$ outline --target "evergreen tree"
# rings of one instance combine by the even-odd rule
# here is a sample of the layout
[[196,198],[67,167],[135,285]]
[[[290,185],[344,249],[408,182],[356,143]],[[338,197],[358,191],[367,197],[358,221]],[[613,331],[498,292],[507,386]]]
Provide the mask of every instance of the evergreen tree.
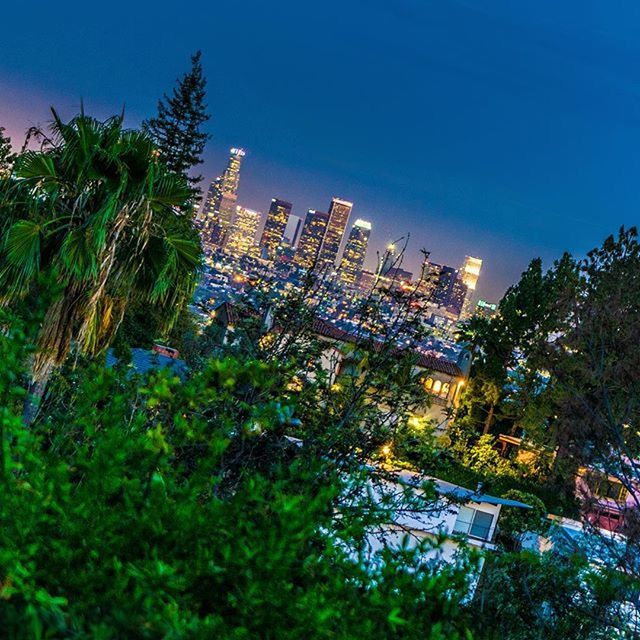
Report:
[[[180,79],[171,96],[165,95],[158,103],[158,115],[143,122],[143,129],[152,137],[169,169],[178,173],[186,173],[203,162],[201,156],[206,143],[210,136],[201,130],[202,125],[210,118],[206,112],[205,95],[206,80],[202,74],[201,52],[197,51],[191,58],[192,65],[191,70]],[[196,185],[203,177],[199,175],[188,178],[192,185]]]
[[11,166],[16,155],[12,152],[11,142],[9,137],[4,135],[5,128],[0,126],[0,176],[9,172]]

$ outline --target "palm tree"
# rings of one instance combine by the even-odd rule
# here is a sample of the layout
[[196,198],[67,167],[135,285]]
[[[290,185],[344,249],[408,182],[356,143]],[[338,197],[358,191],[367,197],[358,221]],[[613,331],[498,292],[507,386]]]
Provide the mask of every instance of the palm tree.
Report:
[[72,347],[82,354],[97,355],[105,350],[114,336],[128,305],[134,302],[158,305],[169,310],[169,323],[192,294],[200,258],[200,246],[189,216],[184,213],[193,194],[184,175],[170,173],[160,162],[152,142],[144,133],[123,129],[123,117],[113,117],[101,123],[83,113],[64,124],[54,110],[51,132],[40,151],[26,151],[16,160],[13,177],[0,202],[0,301],[9,304],[41,290],[45,281],[56,290],[46,308],[37,341],[37,350],[31,362],[31,398],[25,405],[25,422],[31,422],[52,371],[64,361]]

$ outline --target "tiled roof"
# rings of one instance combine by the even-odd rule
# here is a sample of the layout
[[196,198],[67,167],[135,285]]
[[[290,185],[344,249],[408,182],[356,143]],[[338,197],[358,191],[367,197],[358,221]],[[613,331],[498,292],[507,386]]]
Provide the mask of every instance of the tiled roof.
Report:
[[417,366],[430,370],[437,371],[456,377],[462,377],[463,373],[460,367],[455,363],[448,360],[427,355],[417,352],[418,356]]
[[[459,366],[455,363],[447,360],[434,357],[415,351],[414,353],[417,357],[416,365],[427,370],[440,372],[453,377],[462,377],[463,373]],[[363,337],[348,332],[337,327],[326,320],[316,317],[313,322],[312,329],[318,335],[342,342],[347,342],[354,343]],[[405,353],[404,349],[399,348],[395,351],[399,355]]]

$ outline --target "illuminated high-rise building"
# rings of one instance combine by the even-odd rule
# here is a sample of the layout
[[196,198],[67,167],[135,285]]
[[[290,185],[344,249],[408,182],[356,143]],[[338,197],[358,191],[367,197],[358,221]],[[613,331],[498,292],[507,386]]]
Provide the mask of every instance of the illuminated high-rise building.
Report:
[[205,251],[210,253],[213,248],[224,246],[235,213],[241,165],[246,152],[242,149],[232,147],[228,164],[223,174],[211,183],[203,208],[202,240]]
[[462,280],[460,271],[448,266],[433,265],[440,268],[435,288],[430,299],[430,303],[443,307],[449,312],[459,317],[462,313],[467,294],[468,288]]
[[259,244],[261,257],[272,262],[276,257],[277,251],[282,242],[285,229],[292,207],[291,203],[279,199],[273,198],[271,203]]
[[361,219],[357,219],[354,224],[349,235],[342,257],[339,269],[339,277],[346,285],[355,285],[359,280],[365,260],[368,243],[371,231],[371,223]]
[[333,271],[343,239],[351,211],[353,207],[353,203],[334,197],[331,202],[328,214],[329,218],[324,237],[323,243],[320,250],[317,263],[317,269],[327,274]]
[[423,301],[428,302],[432,301],[439,281],[442,269],[442,265],[437,264],[431,261],[428,256],[425,258],[421,267],[421,272],[418,284],[417,291]]
[[225,252],[238,257],[244,256],[252,254],[255,246],[256,233],[261,219],[261,213],[244,207],[238,206],[234,217],[229,229],[224,247]]
[[291,247],[295,247],[297,242],[299,238],[302,227],[302,220],[299,216],[290,215],[287,227],[289,231],[285,230],[285,233],[289,239],[289,243]]
[[311,269],[316,265],[329,220],[329,214],[313,210],[309,210],[305,219],[299,241],[294,260],[297,265],[306,269]]
[[386,276],[387,273],[393,268],[397,258],[396,255],[396,248],[395,244],[391,243],[387,245],[382,256],[379,257],[377,273],[382,276]]
[[462,318],[466,319],[472,315],[472,309],[473,295],[475,291],[479,277],[482,265],[482,259],[466,256],[465,261],[460,270],[460,280],[466,285],[467,289],[466,295],[462,311]]

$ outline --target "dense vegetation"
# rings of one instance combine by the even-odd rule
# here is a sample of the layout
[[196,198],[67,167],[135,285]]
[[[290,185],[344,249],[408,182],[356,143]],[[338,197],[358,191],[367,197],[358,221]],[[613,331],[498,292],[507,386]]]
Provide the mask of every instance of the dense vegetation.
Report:
[[[314,311],[308,304],[313,280],[300,293],[275,302],[257,283],[230,340],[223,341],[217,324],[200,330],[186,309],[197,278],[200,251],[191,218],[193,191],[186,174],[198,161],[197,145],[191,159],[175,165],[161,134],[126,130],[120,117],[101,122],[82,114],[65,123],[55,114],[51,130],[39,132],[42,148],[4,156],[0,192],[0,624],[7,637],[24,638],[454,638],[505,639],[626,637],[623,602],[633,598],[638,539],[631,528],[624,551],[595,569],[584,554],[523,552],[522,531],[547,532],[546,509],[554,503],[572,509],[572,479],[579,464],[597,464],[613,473],[637,454],[638,384],[638,306],[640,302],[640,253],[635,230],[623,230],[581,263],[566,255],[546,273],[536,260],[500,303],[500,313],[491,320],[473,319],[462,336],[476,355],[464,400],[443,443],[437,441],[428,425],[410,419],[430,402],[410,351],[398,352],[398,338],[418,335],[420,314],[407,300],[378,343],[365,336],[341,348],[347,365],[338,381],[320,365],[325,347],[312,331]],[[370,547],[402,510],[437,511],[439,503],[428,475],[437,472],[470,485],[481,479],[491,490],[532,504],[531,513],[506,512],[495,552],[481,558],[463,547],[455,563],[437,563],[428,552],[443,542],[437,536],[412,545]],[[189,367],[180,376],[168,370],[140,373],[129,365],[129,349],[142,345],[145,320],[155,333],[179,336]],[[504,432],[521,435],[538,454],[526,463],[498,455],[494,438]],[[422,481],[422,495],[396,488],[396,467],[411,468]],[[194,90],[202,107],[204,87],[197,57],[180,87]],[[358,314],[370,326],[377,326],[380,297],[365,300]],[[108,367],[104,356],[113,346],[119,363]],[[476,590],[469,589],[485,563]]]

